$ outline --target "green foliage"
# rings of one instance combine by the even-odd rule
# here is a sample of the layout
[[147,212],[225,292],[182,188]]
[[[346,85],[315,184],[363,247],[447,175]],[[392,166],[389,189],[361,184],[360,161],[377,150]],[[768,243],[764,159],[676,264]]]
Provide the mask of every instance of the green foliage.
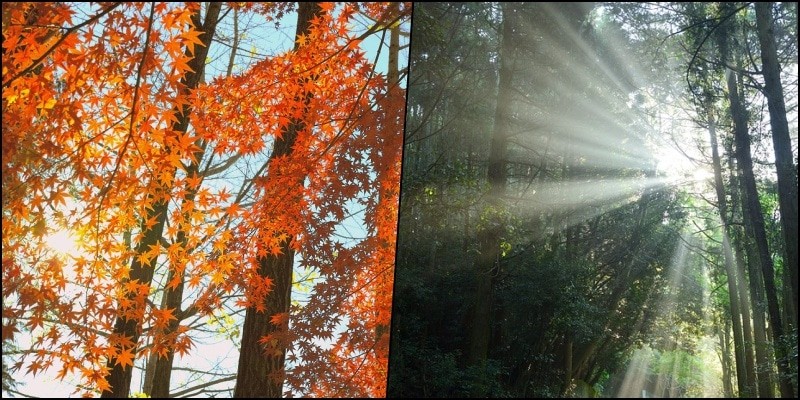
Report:
[[787,332],[782,343],[780,343],[785,350],[786,360],[789,367],[787,375],[793,386],[796,388],[798,383],[798,342],[796,339],[798,336],[798,330],[795,326],[791,331]]

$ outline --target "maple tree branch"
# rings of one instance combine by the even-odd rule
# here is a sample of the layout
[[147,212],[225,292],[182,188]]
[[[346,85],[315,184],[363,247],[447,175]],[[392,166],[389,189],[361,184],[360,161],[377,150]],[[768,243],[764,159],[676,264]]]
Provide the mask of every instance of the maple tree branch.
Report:
[[[242,201],[245,198],[252,188],[254,184],[254,177],[249,179],[245,179],[237,194],[237,196],[231,204],[243,205]],[[223,227],[229,227],[232,221],[229,214],[226,214],[217,221],[214,228],[214,232]],[[269,165],[269,160],[263,163],[253,176],[258,177],[262,175]],[[206,235],[198,242],[201,243],[206,242],[214,233]],[[190,249],[191,253],[194,249]]]
[[225,161],[213,167],[210,165],[201,172],[200,173],[201,176],[206,177],[212,176],[225,171],[238,161],[242,157],[241,153],[237,153],[229,158]]
[[[223,378],[218,379],[205,383],[186,389],[170,394],[169,396],[173,398],[185,395],[190,393],[194,391],[204,389],[204,388],[236,379],[236,374]],[[196,393],[191,396],[192,398]]]
[[[92,327],[89,325],[84,325],[74,322],[68,320],[51,318],[41,318],[41,321],[57,325],[65,326],[76,331],[87,331],[95,334],[101,337],[108,337],[109,333]],[[26,316],[21,316],[16,318],[17,320],[22,321],[29,321],[34,318]]]
[[[127,138],[118,156],[115,167],[110,176],[107,185],[100,191],[100,199],[97,210],[98,214],[97,225],[96,229],[98,233],[100,232],[99,225],[100,221],[99,214],[103,204],[118,172],[125,154],[133,136],[133,131],[136,115],[136,107],[139,100],[139,96],[142,74],[144,68],[145,60],[150,44],[150,38],[154,20],[155,6],[151,4],[151,8],[145,40],[145,46],[142,53],[141,61],[138,66],[133,98],[130,113],[130,121]],[[99,253],[99,246],[97,250]],[[145,164],[148,169],[150,168]]]
[[[393,25],[406,16],[406,13],[401,13],[387,23],[385,27],[380,27],[376,24],[369,28],[368,30],[357,37],[349,39],[340,49],[334,52],[318,62],[310,66],[304,70],[289,74],[288,77],[298,76],[311,71],[321,66],[340,53],[344,51],[353,43],[358,41],[362,41],[371,35],[378,32],[382,32],[383,36],[381,40],[381,48],[385,39],[385,33],[389,26]],[[391,10],[387,10],[378,18],[382,20],[391,14]],[[376,66],[378,57],[376,57],[376,62],[373,63],[373,72],[375,64]],[[380,48],[379,46],[378,54],[380,54]],[[224,45],[229,46],[228,44],[224,43]]]
[[[381,20],[388,17],[394,10],[388,8],[384,13],[384,14],[375,19],[368,15],[369,14],[361,13],[359,14],[373,22],[373,26],[377,26],[381,24]],[[408,12],[404,11],[405,12],[400,13],[390,22],[379,28],[381,30],[391,29],[402,17],[406,16]],[[410,37],[410,33],[401,31],[399,34],[405,37]]]
[[[137,105],[139,100],[139,96],[143,71],[145,62],[150,45],[150,38],[153,26],[155,10],[155,3],[152,2],[145,39],[145,46],[142,53],[142,57],[138,67],[134,89],[134,96],[132,102],[130,116],[131,121],[129,125],[128,134],[124,145],[117,160],[117,163],[111,177],[110,184],[117,172],[128,147],[133,138],[133,132],[135,121],[137,114]],[[147,163],[143,163],[152,175],[154,173]],[[142,153],[135,141],[134,143],[138,152]]]
[[358,366],[348,378],[348,379],[341,383],[341,387],[330,397],[338,397],[342,391],[346,389],[346,387],[353,379],[358,373],[365,363],[367,358],[366,356],[369,352],[374,351],[376,345],[377,345],[378,341],[376,339],[371,346],[360,355],[355,356],[350,359],[360,356],[362,357],[361,361]]
[[[384,46],[384,42],[386,30],[383,30],[381,40],[376,53],[375,60],[372,64],[372,67],[365,83],[358,94],[346,119],[351,123],[346,123],[340,130],[331,140],[325,148],[314,161],[316,163],[332,148],[335,143],[345,135],[355,123],[355,118],[354,117],[359,101],[366,91],[367,88],[375,73],[375,67],[380,57],[381,52]],[[359,37],[366,37],[368,33],[371,34],[369,30]],[[380,99],[376,99],[375,102],[376,103],[386,97],[386,95]],[[341,48],[346,49],[350,42],[349,43]],[[344,50],[340,50],[333,54],[337,54]],[[330,60],[331,56],[322,61]],[[310,70],[314,67],[308,69]]]
[[15,80],[33,70],[45,59],[72,33],[97,20],[107,14],[118,6],[122,4],[122,2],[117,2],[103,10],[94,16],[79,24],[66,29],[64,34],[49,48],[38,58],[32,62],[33,63],[10,78],[2,85],[4,88],[9,86]]
[[240,38],[238,24],[238,9],[234,9],[233,20],[233,42],[231,50],[228,67],[226,73],[227,78],[232,76],[233,68],[235,64],[235,58],[237,51],[236,51],[240,41]]
[[3,390],[13,394],[16,394],[21,396],[25,398],[40,398],[40,397],[27,394],[26,394],[10,388],[6,388],[8,389],[3,389]]
[[194,369],[195,368],[183,367],[175,366],[172,370],[179,371],[183,371],[188,372],[194,374],[208,375],[223,376],[228,376],[231,374],[227,373],[215,372],[211,371]]

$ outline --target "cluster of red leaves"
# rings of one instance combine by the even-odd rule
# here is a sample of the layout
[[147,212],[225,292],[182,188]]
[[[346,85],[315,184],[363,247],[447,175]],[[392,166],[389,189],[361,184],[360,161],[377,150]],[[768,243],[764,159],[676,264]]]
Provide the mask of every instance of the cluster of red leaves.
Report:
[[[404,105],[400,88],[392,91],[357,44],[362,38],[352,31],[353,17],[360,12],[378,21],[387,16],[388,3],[346,4],[332,13],[333,4],[325,3],[326,13],[317,18],[299,50],[264,59],[239,75],[217,78],[188,93],[181,83],[201,34],[190,23],[198,4],[99,3],[77,9],[64,3],[12,3],[3,9],[3,136],[2,141],[3,253],[3,341],[12,341],[24,325],[33,342],[18,366],[34,374],[56,366],[60,379],[76,373],[87,387],[105,391],[108,358],[125,367],[153,352],[163,356],[169,349],[185,355],[192,348],[191,333],[184,326],[173,332],[166,329],[179,310],[158,307],[153,294],[160,289],[128,278],[132,258],[147,266],[179,272],[165,286],[173,290],[185,273],[194,311],[208,314],[221,304],[221,295],[245,289],[241,306],[261,304],[271,290],[269,279],[255,278],[255,259],[260,255],[280,251],[279,243],[290,237],[304,269],[317,271],[320,277],[307,303],[292,310],[289,332],[276,340],[291,344],[289,383],[294,393],[337,395],[380,395],[384,392]],[[213,155],[266,159],[272,144],[290,122],[302,118],[303,123],[290,156],[273,160],[268,171],[248,177],[254,188],[248,207],[226,187],[208,185],[201,174],[187,172],[187,166],[198,163],[199,143],[207,143]],[[336,239],[336,230],[347,218],[354,203],[365,207],[366,238],[348,246]],[[171,202],[162,241],[136,254],[133,248],[158,221],[145,217],[159,201]],[[43,243],[48,234],[67,228],[81,240],[81,251],[69,256],[57,255]],[[141,323],[142,336],[138,342],[111,333],[118,315]],[[262,12],[275,22],[292,5],[235,3],[241,11]],[[189,106],[191,131],[179,132],[171,128],[183,106]]]
[[[359,199],[365,210],[366,238],[350,248],[340,248],[334,260],[332,277],[341,284],[341,289],[325,300],[314,297],[300,314],[312,313],[306,317],[313,321],[316,313],[327,313],[333,317],[328,329],[342,322],[347,330],[330,336],[330,345],[306,348],[306,353],[318,351],[330,367],[327,376],[345,379],[309,379],[322,373],[311,365],[296,376],[297,382],[311,382],[310,393],[318,396],[385,397],[387,373],[391,309],[394,269],[402,136],[393,132],[402,132],[404,115],[403,105],[405,100],[403,90],[396,86],[384,89],[379,107],[366,113],[360,122],[358,140],[369,142],[365,161],[373,168],[369,178],[370,195]],[[320,344],[316,338],[308,338],[305,344]],[[326,309],[331,303],[339,305],[336,311]]]
[[[150,288],[134,281],[123,285],[131,256],[152,259],[159,257],[160,247],[134,256],[130,244],[151,221],[138,222],[157,196],[171,196],[162,184],[170,179],[164,171],[174,170],[177,157],[192,153],[192,147],[178,149],[165,126],[173,116],[169,111],[178,100],[178,83],[185,71],[179,68],[188,55],[170,49],[190,48],[196,39],[187,21],[196,5],[170,7],[163,2],[148,10],[144,4],[103,3],[84,7],[85,19],[73,23],[77,10],[64,3],[16,3],[3,5],[3,166],[3,340],[13,340],[21,324],[31,333],[28,371],[32,373],[57,365],[59,378],[77,372],[89,387],[106,388],[104,362],[111,356],[126,366],[143,353],[128,339],[108,335],[117,312],[157,325],[168,315],[153,313],[157,309],[143,307]],[[78,254],[58,255],[42,243],[47,234],[68,228],[84,245]],[[164,81],[156,84],[147,76],[162,76]],[[131,299],[122,293],[136,293]]]
[[[338,13],[326,12],[312,23],[312,28],[298,51],[264,61],[269,67],[252,69],[252,73],[226,80],[226,86],[242,88],[242,92],[217,93],[216,104],[248,104],[233,111],[225,107],[214,110],[214,104],[205,104],[197,118],[237,121],[236,126],[226,132],[244,138],[254,131],[282,132],[291,121],[302,117],[303,123],[290,155],[270,163],[269,179],[255,182],[259,189],[255,204],[243,214],[245,223],[238,225],[238,244],[255,235],[260,246],[249,249],[250,267],[241,280],[248,294],[242,305],[261,305],[260,294],[268,295],[269,283],[257,278],[256,257],[280,251],[280,243],[287,237],[294,238],[290,246],[297,252],[301,269],[316,272],[319,276],[303,303],[293,306],[288,330],[262,339],[272,349],[288,346],[289,371],[286,377],[290,393],[326,396],[383,396],[385,389],[400,168],[405,97],[403,91],[376,72],[373,62],[355,44],[361,39],[350,27],[357,8],[379,22],[391,16],[388,3],[348,5]],[[347,244],[337,234],[354,209],[365,209],[361,222],[366,228],[365,238]],[[230,144],[245,145],[239,152],[260,151],[265,145],[261,138],[251,136],[251,141],[232,139]],[[293,89],[283,92],[273,92],[275,83],[287,74],[294,78]],[[273,110],[270,114],[257,113],[263,109]],[[246,102],[254,97],[255,105]]]

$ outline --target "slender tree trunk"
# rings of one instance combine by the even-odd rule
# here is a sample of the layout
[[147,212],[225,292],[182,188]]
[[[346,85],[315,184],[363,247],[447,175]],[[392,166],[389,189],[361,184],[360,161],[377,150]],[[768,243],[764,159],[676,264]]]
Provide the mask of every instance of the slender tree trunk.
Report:
[[[485,213],[488,217],[486,226],[477,233],[480,252],[475,263],[477,281],[468,331],[468,347],[466,357],[469,365],[484,365],[487,358],[491,335],[494,279],[498,272],[500,256],[500,243],[504,230],[501,218],[504,203],[503,198],[506,188],[506,154],[508,142],[508,128],[511,116],[510,111],[513,89],[512,83],[513,71],[512,54],[514,50],[512,20],[514,12],[510,5],[502,2],[502,39],[500,53],[500,68],[497,105],[495,111],[487,178],[490,189]],[[472,393],[479,396],[484,393]]]
[[[389,27],[390,33],[389,58],[387,72],[387,81],[390,88],[400,84],[399,73],[399,61],[400,39],[400,23],[396,23]],[[392,15],[398,15],[400,11],[399,6],[400,3],[394,2],[391,6]]]
[[[387,86],[388,90],[387,97],[389,101],[398,99],[398,96],[403,96],[400,86],[399,54],[400,48],[400,24],[395,22],[390,28],[390,40],[387,75]],[[376,341],[380,339],[384,333],[389,331],[390,327],[384,324],[378,324],[375,329]],[[396,2],[391,4],[392,10],[392,15],[399,15],[400,11],[399,6],[401,4]],[[387,233],[383,231],[383,225],[379,224],[376,234],[378,238],[385,238]],[[379,199],[377,204],[383,204],[383,198],[388,195],[382,189],[378,195]],[[393,278],[392,283],[388,283],[388,290],[392,291]],[[385,243],[384,241],[383,245],[388,246],[394,246],[394,243]],[[381,285],[376,285],[376,290],[382,290]]]
[[[775,358],[778,366],[781,394],[785,397],[792,397],[793,390],[789,381],[788,364],[781,345],[783,337],[783,328],[774,277],[774,268],[768,244],[764,220],[753,170],[746,109],[740,92],[736,73],[727,67],[725,73],[729,104],[734,130],[735,154],[741,176],[743,219],[753,229],[748,232],[752,237],[760,266],[760,270],[767,302],[767,308],[774,345]],[[724,64],[740,57],[731,57],[728,22],[722,24],[718,37],[720,57]],[[733,3],[721,3],[721,14],[732,13]],[[761,389],[771,392],[771,388],[759,386],[760,396],[768,396]],[[751,283],[756,278],[751,273]]]
[[[738,298],[742,317],[742,324],[745,358],[745,365],[748,371],[748,378],[747,385],[751,396],[756,397],[758,394],[758,372],[756,366],[754,343],[751,312],[749,301],[750,298],[749,293],[747,279],[741,254],[734,252],[731,258],[735,261],[735,266],[737,277],[737,285],[739,292]],[[728,238],[728,252],[732,252],[734,246],[730,236]],[[728,236],[732,233],[732,229],[728,229]]]
[[156,365],[158,357],[158,354],[154,353],[151,353],[148,358],[145,367],[144,375],[142,385],[142,393],[148,394],[152,392],[155,370],[156,372]]
[[573,368],[573,340],[568,337],[564,346],[564,368],[565,372],[564,381],[561,392],[562,396],[567,396],[571,387]]
[[736,155],[741,172],[744,194],[744,200],[745,218],[750,219],[753,229],[753,233],[760,263],[762,276],[767,300],[768,314],[773,335],[776,362],[778,363],[779,378],[782,397],[793,397],[793,390],[789,380],[788,363],[784,356],[783,346],[777,345],[783,341],[783,328],[774,279],[774,268],[767,240],[765,225],[758,194],[755,178],[753,171],[750,149],[750,139],[747,127],[746,113],[739,95],[735,74],[732,70],[727,70],[727,83],[732,116],[734,121],[734,132],[736,148]]
[[792,316],[792,320],[787,321],[792,327],[796,326],[798,306],[798,278],[797,274],[798,262],[798,236],[797,179],[795,166],[793,161],[792,146],[788,125],[782,84],[780,78],[780,66],[778,60],[774,34],[772,9],[773,3],[769,2],[755,2],[757,27],[762,59],[762,68],[765,80],[764,94],[767,97],[778,181],[778,189],[781,223],[784,242],[784,270],[791,284],[791,300],[792,310],[787,310],[787,314]]
[[745,350],[743,320],[740,308],[739,285],[735,263],[729,237],[729,231],[727,203],[722,176],[721,164],[718,149],[716,133],[716,124],[710,102],[707,106],[708,120],[708,128],[710,140],[715,181],[715,188],[719,213],[723,228],[723,248],[724,264],[727,276],[727,280],[730,303],[731,318],[733,327],[734,347],[738,390],[741,397],[749,397],[753,395],[750,389],[755,375],[753,357]]
[[[260,341],[263,337],[284,332],[288,327],[288,315],[291,301],[291,293],[294,252],[290,245],[293,239],[290,237],[280,243],[280,254],[257,257],[258,275],[263,278],[269,278],[272,282],[272,290],[265,299],[264,311],[258,312],[255,307],[247,307],[242,334],[241,348],[234,397],[281,398],[285,373],[284,368],[288,343],[265,346]],[[305,128],[302,118],[291,122],[280,137],[275,140],[274,148],[269,160],[270,166],[276,158],[290,155],[298,132]],[[301,3],[298,8],[297,38],[309,33],[311,22],[322,10],[319,3]],[[281,315],[287,316],[283,324],[274,324],[271,317]],[[294,49],[299,50],[300,42],[296,41]],[[275,172],[270,167],[267,179]],[[309,101],[308,95],[297,94]],[[302,185],[302,177],[297,184]]]
[[[164,398],[169,397],[170,383],[175,351],[174,347],[175,333],[185,317],[184,312],[181,308],[185,283],[185,272],[181,269],[172,266],[168,274],[166,287],[164,291],[164,303],[161,308],[173,310],[173,314],[176,318],[170,321],[163,335],[169,339],[166,350],[166,356],[159,355],[156,360],[152,375],[152,379],[146,387],[144,392],[155,398]],[[186,170],[186,176],[191,177],[200,173],[199,169],[205,153],[207,143],[198,141],[197,145],[201,150],[195,153],[194,160]],[[238,14],[234,9],[234,41],[226,76],[231,76],[238,40]],[[180,226],[176,238],[176,242],[184,252],[189,252],[186,226]],[[182,200],[181,210],[184,204],[189,204],[193,202],[200,188],[199,184],[193,187],[186,183],[186,194]],[[209,3],[209,10],[206,17],[206,24],[210,23],[208,18],[218,19],[221,8],[220,3]],[[188,213],[183,216],[185,221],[189,220]],[[176,286],[171,284],[177,282]],[[201,76],[201,81],[205,78]]]
[[753,336],[754,340],[753,345],[756,357],[756,367],[758,394],[761,398],[773,398],[773,380],[771,371],[774,367],[770,352],[771,345],[766,327],[766,313],[764,288],[760,265],[757,254],[758,252],[755,245],[750,238],[752,229],[749,219],[745,216],[744,221],[746,226],[743,234],[739,235],[739,247],[745,247],[744,251],[747,255],[747,265],[749,277],[750,299],[752,306]]
[[[203,22],[199,10],[191,17],[196,27],[203,32],[199,37],[204,45],[195,47],[193,58],[187,63],[191,69],[180,81],[184,86],[183,96],[198,86],[204,73],[205,61],[210,43],[214,33],[220,7],[219,3],[212,3]],[[141,333],[141,322],[139,318],[128,317],[129,314],[136,314],[136,310],[144,310],[144,298],[136,293],[127,293],[127,298],[135,304],[136,309],[120,310],[112,334],[117,343],[113,344],[120,350],[129,350],[134,352]],[[141,230],[144,235],[134,251],[136,255],[144,254],[160,242],[168,211],[168,202],[162,199],[156,200],[151,193],[152,207],[142,219]],[[110,371],[107,380],[111,387],[110,391],[104,391],[101,396],[105,398],[126,398],[129,394],[133,369],[118,364],[116,357],[110,357],[107,366]],[[129,277],[122,283],[125,287],[127,282],[135,282],[149,288],[153,277],[155,259],[142,262],[142,258],[134,256],[131,262]],[[184,105],[174,111],[177,119],[172,126],[174,132],[185,133],[188,129],[190,109],[188,105]],[[120,346],[118,341],[124,338],[130,339],[133,349]],[[149,229],[145,221],[156,220]]]
[[[174,319],[170,320],[163,334],[169,340],[164,344],[166,348],[166,356],[159,355],[155,363],[155,370],[153,374],[152,386],[148,394],[154,398],[164,398],[169,397],[170,382],[175,350],[174,346],[175,334],[183,318],[183,311],[181,307],[185,282],[185,276],[184,271],[173,266],[168,273],[167,286],[164,291],[164,303],[163,308],[173,310]],[[186,231],[182,226],[177,235],[176,242],[183,251],[188,251]],[[190,187],[182,203],[193,202],[199,187]],[[187,170],[187,177],[198,173],[198,166],[195,162]],[[202,152],[196,156],[197,161],[202,159]],[[177,285],[171,288],[170,284],[177,279]]]
[[[739,274],[747,282],[749,289],[749,296],[745,297],[752,306],[751,309],[753,336],[752,346],[755,353],[756,365],[756,380],[759,397],[766,398],[774,397],[773,392],[772,374],[773,364],[770,353],[770,345],[766,329],[766,314],[764,290],[756,248],[750,239],[752,230],[750,220],[744,216],[743,201],[741,190],[741,172],[731,178],[736,182],[731,185],[731,208],[733,213],[740,214],[744,224],[744,230],[740,227],[732,227],[731,231]],[[733,155],[728,158],[730,172],[736,171]],[[727,149],[728,154],[732,155],[732,147]]]
[[729,336],[728,332],[730,328],[730,321],[726,321],[719,327],[718,336],[720,343],[720,358],[722,369],[722,375],[724,397],[729,398],[733,397],[733,386],[731,380],[732,376],[730,362],[731,356],[729,346]]

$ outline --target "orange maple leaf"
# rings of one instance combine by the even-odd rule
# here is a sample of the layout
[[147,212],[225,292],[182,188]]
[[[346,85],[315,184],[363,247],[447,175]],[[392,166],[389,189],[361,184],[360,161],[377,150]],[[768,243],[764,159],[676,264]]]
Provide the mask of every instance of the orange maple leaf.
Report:
[[129,348],[123,348],[117,356],[115,361],[116,365],[122,365],[123,369],[124,369],[126,365],[130,365],[132,368],[133,364],[134,355]]
[[173,314],[174,309],[165,309],[161,310],[155,309],[152,311],[154,319],[153,325],[157,328],[163,329],[168,327],[170,320],[178,320]]

